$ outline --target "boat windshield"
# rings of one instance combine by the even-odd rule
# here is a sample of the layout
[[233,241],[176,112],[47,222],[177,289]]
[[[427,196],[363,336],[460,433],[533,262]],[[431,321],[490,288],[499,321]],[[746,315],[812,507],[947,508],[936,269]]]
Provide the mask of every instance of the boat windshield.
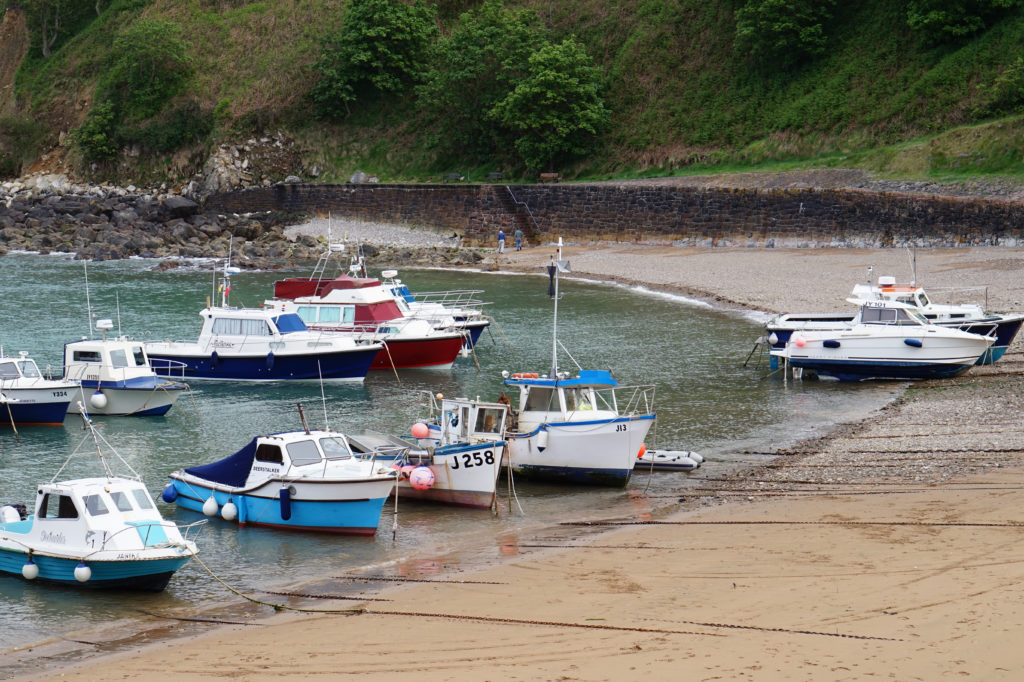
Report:
[[110,350],[110,360],[113,368],[125,368],[131,366],[126,351],[123,349]]
[[135,366],[144,367],[148,364],[146,356],[143,348],[141,345],[132,347],[131,350],[134,360]]
[[327,437],[319,439],[320,445],[327,460],[339,460],[351,458],[351,453],[343,441],[335,437]]
[[917,303],[919,307],[926,307],[931,305],[930,301],[926,294],[922,291],[923,292],[919,292],[918,297]]
[[503,408],[480,408],[477,413],[477,422],[474,429],[474,433],[500,434],[502,425],[502,421],[505,411]]
[[21,360],[17,363],[22,375],[27,378],[38,378],[42,376],[34,360]]
[[898,325],[927,324],[927,321],[916,311],[903,308],[892,308],[874,307],[864,306],[862,310],[861,322],[867,324],[891,324]]
[[307,326],[297,314],[293,313],[285,313],[274,318],[274,322],[281,334],[304,331],[308,330]]
[[0,379],[16,379],[20,377],[20,373],[15,362],[4,362],[0,363]]
[[90,516],[100,516],[109,513],[108,509],[102,498],[99,494],[94,494],[90,495],[85,495],[82,499],[87,512]]
[[287,445],[286,448],[291,461],[294,466],[301,466],[319,463],[322,459],[320,452],[313,440],[302,440]]
[[564,392],[565,406],[567,411],[582,410],[594,410],[589,389],[577,388],[569,389],[568,387]]
[[[554,391],[550,388],[534,386],[530,388],[523,410],[528,411],[551,411],[554,403]],[[558,409],[556,405],[554,409]]]

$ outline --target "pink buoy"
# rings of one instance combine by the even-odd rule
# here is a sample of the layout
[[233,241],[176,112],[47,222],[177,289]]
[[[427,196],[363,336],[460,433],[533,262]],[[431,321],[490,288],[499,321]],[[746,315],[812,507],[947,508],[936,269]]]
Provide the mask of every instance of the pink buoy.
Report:
[[796,346],[801,348],[805,346],[806,344],[806,339],[804,339],[804,338],[799,336],[794,339],[794,342]]
[[417,438],[425,438],[429,436],[429,429],[427,425],[421,422],[418,422],[412,426],[411,431],[412,435]]
[[427,490],[433,486],[435,479],[434,474],[427,466],[417,466],[409,475],[409,481],[411,486],[418,490]]

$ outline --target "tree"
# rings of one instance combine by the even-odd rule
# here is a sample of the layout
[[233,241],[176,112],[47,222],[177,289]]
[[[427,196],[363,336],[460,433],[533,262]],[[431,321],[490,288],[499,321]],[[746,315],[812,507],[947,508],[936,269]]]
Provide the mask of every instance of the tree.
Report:
[[434,67],[427,82],[419,89],[420,106],[430,113],[446,130],[441,145],[483,157],[505,151],[515,142],[509,131],[494,127],[494,121],[487,118],[488,113],[514,89],[516,83],[528,73],[530,56],[549,43],[547,30],[531,10],[506,10],[498,0],[487,0],[483,5],[460,16],[458,24],[449,37],[440,40],[431,61]]
[[498,122],[516,135],[514,146],[528,168],[544,169],[560,158],[585,154],[593,147],[598,135],[608,122],[609,115],[599,91],[597,70],[581,44],[570,38],[559,44],[545,46],[529,57],[528,74],[488,114],[488,119]]
[[984,29],[999,15],[1009,9],[1024,4],[1024,0],[910,0],[907,17],[909,26],[920,33],[930,42],[935,43],[968,36]]
[[747,0],[746,5],[736,12],[736,44],[738,49],[754,58],[774,61],[780,65],[786,66],[824,53],[827,45],[825,26],[831,18],[835,0]]
[[25,12],[27,23],[31,33],[38,42],[43,57],[48,59],[59,39],[74,33],[75,27],[81,24],[84,17],[90,16],[92,6],[90,0],[20,0],[15,6],[20,5]]
[[323,42],[321,55],[313,67],[319,78],[312,90],[313,99],[323,115],[336,115],[341,107],[345,108],[362,94],[371,91],[383,93],[400,92],[422,80],[429,51],[437,37],[436,14],[433,6],[428,7],[420,0],[411,5],[393,0],[353,0],[349,6],[340,31]]
[[181,28],[173,22],[162,20],[139,20],[120,33],[114,42],[109,69],[101,89],[122,107],[122,114],[141,119],[157,113],[163,105],[178,92],[191,75],[193,61],[188,53],[188,47],[181,36]]

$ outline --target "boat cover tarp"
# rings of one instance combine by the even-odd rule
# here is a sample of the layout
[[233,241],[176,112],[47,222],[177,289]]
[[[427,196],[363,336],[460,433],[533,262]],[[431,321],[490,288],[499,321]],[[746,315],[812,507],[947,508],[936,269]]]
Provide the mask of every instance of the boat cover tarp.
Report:
[[258,438],[254,438],[250,443],[237,452],[224,459],[212,463],[185,469],[186,473],[202,478],[209,481],[232,487],[240,487],[244,485],[251,470],[257,445]]

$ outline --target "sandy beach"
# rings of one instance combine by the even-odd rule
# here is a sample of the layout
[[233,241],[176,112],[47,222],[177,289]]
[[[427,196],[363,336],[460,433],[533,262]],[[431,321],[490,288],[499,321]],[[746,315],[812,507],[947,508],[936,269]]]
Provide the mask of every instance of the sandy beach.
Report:
[[[170,623],[161,636],[100,645],[62,669],[47,667],[15,679],[52,680],[246,679],[489,680],[855,680],[1018,679],[1024,666],[1024,650],[1016,648],[1024,628],[1024,550],[1016,547],[1024,532],[1024,426],[1024,355],[1019,338],[1002,361],[951,380],[914,384],[901,398],[862,422],[780,454],[773,462],[708,488],[706,506],[660,518],[609,519],[601,528],[566,526],[567,534],[546,542],[503,540],[502,559],[486,570],[395,586],[367,583],[364,601],[293,599],[286,604],[306,611],[266,609],[241,625],[211,625],[199,635],[178,636]],[[910,280],[910,253],[900,249],[695,249],[643,244],[573,244],[565,249],[575,275],[683,293],[725,306],[773,312],[841,310],[853,284],[886,273]],[[967,297],[994,310],[1024,310],[1024,250],[995,248],[917,249],[917,279],[939,301],[944,287],[975,287]],[[536,272],[553,256],[550,244],[486,257],[487,268]],[[31,651],[10,654],[23,666]]]

